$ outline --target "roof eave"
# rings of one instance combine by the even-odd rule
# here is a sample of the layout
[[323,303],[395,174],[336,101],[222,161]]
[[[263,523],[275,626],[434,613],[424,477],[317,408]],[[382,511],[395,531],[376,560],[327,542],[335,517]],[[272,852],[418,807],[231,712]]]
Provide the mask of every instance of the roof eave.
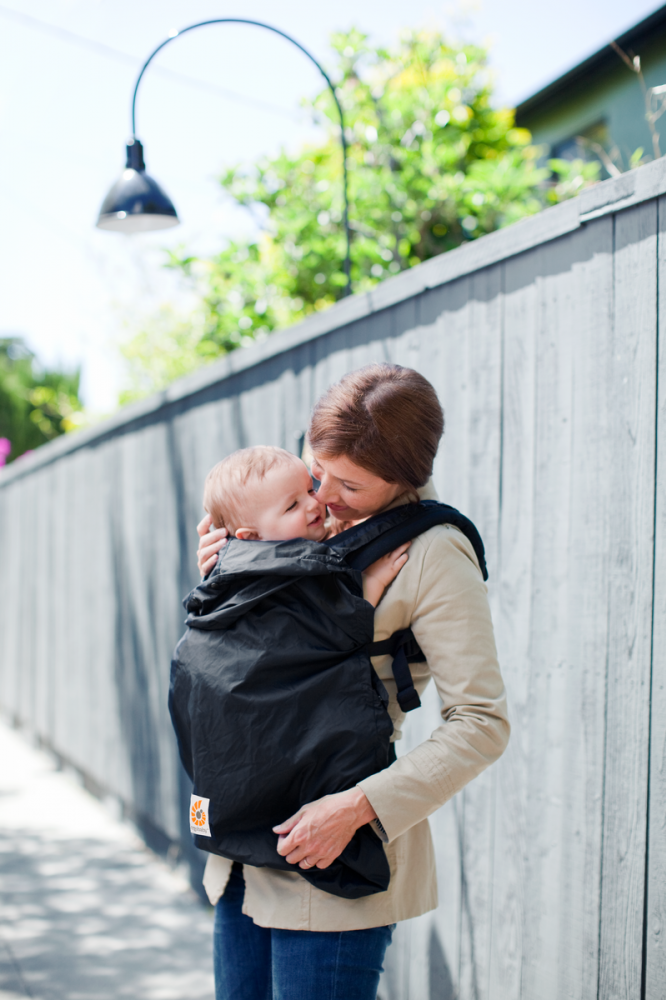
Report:
[[[595,71],[614,64],[619,58],[609,43],[536,93],[527,98],[516,106],[516,119],[518,123],[541,106],[547,105],[563,91],[571,88],[580,81]],[[660,28],[666,30],[666,4],[615,39],[616,43],[625,50],[634,46],[648,34]]]

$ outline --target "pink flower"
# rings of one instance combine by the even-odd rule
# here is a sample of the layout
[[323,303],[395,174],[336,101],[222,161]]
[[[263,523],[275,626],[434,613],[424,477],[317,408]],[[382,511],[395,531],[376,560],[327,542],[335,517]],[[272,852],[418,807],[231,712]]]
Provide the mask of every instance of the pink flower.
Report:
[[7,438],[0,438],[0,466],[4,466],[9,455],[12,449],[11,441]]

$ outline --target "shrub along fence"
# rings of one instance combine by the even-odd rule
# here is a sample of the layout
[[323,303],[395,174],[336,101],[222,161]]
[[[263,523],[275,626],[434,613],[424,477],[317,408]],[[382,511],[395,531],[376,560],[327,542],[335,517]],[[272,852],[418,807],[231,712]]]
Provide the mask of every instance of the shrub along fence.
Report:
[[[178,765],[166,707],[170,652],[182,630],[181,598],[196,581],[195,532],[205,471],[218,459],[237,447],[270,442],[298,452],[313,401],[333,380],[367,362],[386,359],[419,369],[434,383],[446,408],[447,432],[435,470],[439,496],[466,512],[479,526],[487,546],[492,607],[514,730],[506,756],[431,818],[438,856],[440,903],[438,911],[398,927],[379,994],[389,1000],[519,1000],[663,998],[666,979],[666,366],[659,292],[665,278],[666,165],[659,161],[589,190],[573,201],[432,260],[254,347],[237,352],[88,432],[56,441],[5,470],[0,477],[0,705],[80,772],[98,793],[116,796],[158,848],[189,844],[184,804],[190,794]],[[426,737],[438,721],[438,698],[432,689],[423,708],[410,719],[404,749]]]

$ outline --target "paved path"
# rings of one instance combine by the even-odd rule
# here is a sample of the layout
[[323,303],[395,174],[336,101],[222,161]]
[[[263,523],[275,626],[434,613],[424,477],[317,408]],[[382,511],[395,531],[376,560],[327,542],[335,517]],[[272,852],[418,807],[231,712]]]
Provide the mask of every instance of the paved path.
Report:
[[182,877],[151,853],[128,825],[115,821],[103,806],[78,785],[75,778],[58,770],[49,756],[31,747],[20,734],[0,723],[0,1000],[122,1000],[213,1000],[211,943],[212,913],[203,906]]

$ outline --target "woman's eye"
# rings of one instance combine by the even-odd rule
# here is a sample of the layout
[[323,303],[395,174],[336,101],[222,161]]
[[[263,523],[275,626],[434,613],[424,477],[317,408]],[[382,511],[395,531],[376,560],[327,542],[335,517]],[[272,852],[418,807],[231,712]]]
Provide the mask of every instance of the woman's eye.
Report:
[[342,483],[343,488],[351,492],[355,492],[358,491],[358,488],[353,488],[349,486],[346,484]]

